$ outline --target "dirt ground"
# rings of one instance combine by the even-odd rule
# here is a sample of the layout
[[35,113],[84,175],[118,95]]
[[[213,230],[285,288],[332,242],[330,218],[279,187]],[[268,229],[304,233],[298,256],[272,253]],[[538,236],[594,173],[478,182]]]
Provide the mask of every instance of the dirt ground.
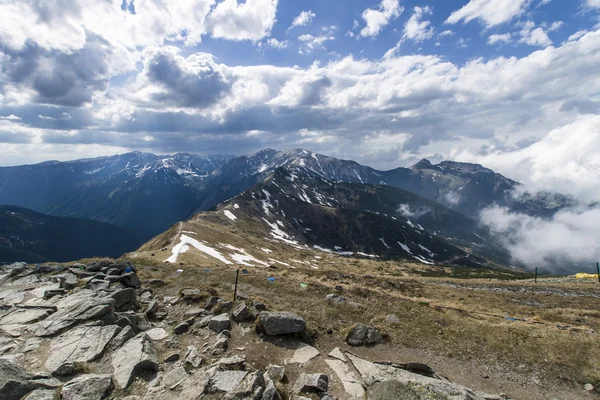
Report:
[[[488,278],[462,279],[448,277],[423,276],[423,265],[400,265],[389,262],[345,262],[341,256],[329,263],[321,262],[322,268],[244,267],[246,273],[240,273],[238,292],[250,300],[264,301],[271,310],[293,311],[305,318],[315,346],[324,354],[336,347],[346,348],[369,360],[398,362],[419,361],[430,365],[437,373],[465,386],[488,393],[503,393],[515,399],[590,399],[599,397],[596,392],[587,392],[582,388],[585,383],[600,384],[600,337],[600,283],[553,279],[538,281],[509,279],[503,272],[484,274]],[[132,259],[139,267],[139,275],[143,280],[162,279],[167,283],[164,287],[155,289],[155,294],[174,296],[184,287],[215,290],[223,298],[232,298],[236,267],[194,262],[183,257],[177,265],[154,261],[148,254],[139,253]],[[258,340],[255,334],[242,336],[234,334],[229,348],[233,355],[241,347],[250,364],[262,367],[290,352],[285,345]],[[344,330],[358,322],[375,326],[384,333],[385,342],[367,348],[349,348],[344,342]],[[326,294],[335,292],[345,297],[346,302],[334,305],[324,301]],[[174,309],[168,320],[174,325],[177,321],[177,313]],[[385,318],[393,313],[400,322],[391,323]],[[316,359],[314,369],[324,368],[325,363]],[[289,373],[292,379],[296,370],[290,366]]]

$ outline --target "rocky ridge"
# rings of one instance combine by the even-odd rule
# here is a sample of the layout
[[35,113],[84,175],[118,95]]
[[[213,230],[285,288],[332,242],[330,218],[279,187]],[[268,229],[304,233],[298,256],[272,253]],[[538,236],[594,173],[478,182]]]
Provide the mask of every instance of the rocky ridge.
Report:
[[[143,282],[137,277],[136,266],[126,261],[103,260],[87,264],[33,266],[17,263],[0,267],[0,398],[8,400],[61,398],[66,399],[217,399],[390,399],[395,398],[434,399],[500,399],[504,397],[474,391],[440,377],[429,367],[421,363],[395,364],[369,361],[341,347],[327,353],[315,346],[302,316],[290,312],[270,310],[259,301],[240,294],[233,302],[196,288],[183,289],[178,296],[157,296],[158,289],[166,282],[156,279]],[[243,347],[230,349],[230,343],[241,336],[254,345],[269,342],[281,344],[282,353],[263,355],[270,364],[260,368],[246,361]],[[351,328],[346,339],[350,346],[375,345],[383,339],[375,328],[357,324]]]

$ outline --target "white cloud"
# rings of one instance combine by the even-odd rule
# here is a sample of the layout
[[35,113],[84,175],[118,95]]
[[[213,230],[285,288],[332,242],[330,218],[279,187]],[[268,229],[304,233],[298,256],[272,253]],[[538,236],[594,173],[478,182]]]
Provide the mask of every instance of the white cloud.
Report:
[[431,38],[434,34],[434,29],[431,25],[431,21],[422,21],[423,16],[427,14],[431,14],[431,10],[428,6],[422,7],[414,7],[414,12],[409,19],[405,25],[404,30],[404,37],[418,42],[426,40]]
[[519,40],[520,43],[524,43],[533,46],[539,46],[544,47],[548,46],[552,44],[552,42],[543,28],[539,27],[535,28],[535,23],[531,21],[528,21],[523,24],[522,30],[519,33],[521,37]]
[[[525,264],[530,267],[541,267],[552,271],[572,273],[589,270],[593,263],[600,258],[600,244],[596,239],[600,234],[600,209],[581,209],[560,211],[549,219],[539,218],[517,213],[512,213],[504,208],[493,207],[483,211],[481,217],[482,222],[506,245],[515,261]],[[579,264],[574,271],[572,264]]]
[[278,0],[246,0],[244,3],[238,4],[238,0],[224,0],[210,13],[207,19],[207,24],[213,36],[217,38],[222,38],[232,40],[248,40],[257,41],[270,34],[272,28],[276,20],[276,15]]
[[325,42],[335,40],[335,36],[333,36],[333,29],[327,28],[323,35],[315,36],[308,34],[301,35],[298,37],[298,41],[303,42],[303,45],[299,52],[300,54],[309,53],[316,49],[325,48]]
[[568,41],[574,41],[579,39],[588,33],[590,32],[586,30],[580,30],[575,33],[569,36]]
[[494,34],[489,36],[487,43],[491,45],[493,45],[499,43],[507,43],[511,41],[512,34],[508,33],[504,33],[506,34]]
[[558,30],[564,25],[563,21],[556,21],[552,23],[548,29],[549,32],[552,32]]
[[302,11],[293,21],[291,25],[288,29],[288,30],[298,26],[305,26],[311,23],[311,22],[316,16],[316,14],[309,10],[310,11]]
[[453,36],[455,33],[451,30],[446,30],[438,34],[438,38],[439,37]]
[[288,48],[291,44],[288,40],[280,41],[275,38],[269,38],[266,43],[268,46],[273,48],[280,49]]
[[363,12],[362,17],[366,24],[366,26],[360,31],[360,35],[364,37],[370,37],[377,36],[383,27],[389,24],[391,20],[396,19],[403,12],[404,8],[399,5],[399,0],[382,0],[378,10],[370,9],[365,9]]
[[530,4],[530,0],[470,0],[468,4],[453,12],[445,22],[449,24],[455,24],[463,20],[467,23],[475,19],[479,19],[487,28],[502,24],[509,21],[525,12],[526,8]]
[[587,7],[594,8],[600,8],[600,0],[586,0],[586,3]]

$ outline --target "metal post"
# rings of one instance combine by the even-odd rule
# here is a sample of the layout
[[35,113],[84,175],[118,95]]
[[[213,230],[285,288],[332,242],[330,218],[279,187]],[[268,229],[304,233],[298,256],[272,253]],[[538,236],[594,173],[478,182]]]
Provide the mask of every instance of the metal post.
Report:
[[234,291],[233,301],[235,302],[237,299],[237,291],[239,275],[240,269],[238,268],[236,273],[236,277]]
[[535,271],[535,283],[537,283],[538,268],[536,266]]
[[598,280],[600,283],[600,264],[598,261],[597,263],[597,268]]

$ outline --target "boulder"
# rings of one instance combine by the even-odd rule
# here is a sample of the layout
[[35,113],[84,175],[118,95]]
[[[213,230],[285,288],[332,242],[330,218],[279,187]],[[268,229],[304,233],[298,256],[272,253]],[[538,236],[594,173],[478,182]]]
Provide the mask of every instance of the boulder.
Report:
[[112,384],[111,375],[94,375],[90,374],[77,377],[65,384],[62,389],[61,394],[63,400],[103,400],[108,396],[112,388]]
[[222,397],[223,400],[241,400],[261,398],[265,387],[265,381],[262,372],[257,371],[252,373],[247,374],[237,387],[233,390],[228,392],[225,396]]
[[113,338],[109,344],[108,349],[113,351],[119,348],[128,340],[135,336],[135,332],[131,326],[127,325]]
[[110,286],[110,282],[106,281],[103,276],[103,278],[93,279],[88,283],[87,287],[95,291],[106,290],[108,290]]
[[361,346],[374,344],[381,341],[382,337],[381,333],[375,328],[359,323],[351,327],[347,334],[345,339],[347,343],[353,346]]
[[225,330],[230,330],[230,319],[228,313],[224,313],[213,317],[208,321],[208,328],[218,333],[219,333]]
[[152,300],[148,305],[145,312],[146,316],[150,318],[155,316],[157,311],[158,311],[159,305],[158,301],[156,300]]
[[117,351],[113,357],[112,364],[114,371],[114,375],[117,385],[123,389],[127,388],[131,383],[135,377],[146,371],[154,373],[158,370],[158,361],[156,349],[152,341],[147,334],[142,333],[128,341]]
[[261,400],[282,400],[281,396],[277,390],[273,381],[269,380],[266,384],[266,386],[260,399]]
[[205,390],[207,393],[232,392],[242,381],[248,373],[245,371],[218,371],[210,380]]
[[254,314],[250,310],[244,302],[240,302],[233,308],[232,313],[232,317],[234,321],[239,322],[246,322],[253,321],[255,318]]
[[328,391],[328,376],[324,374],[310,374],[302,373],[297,379],[292,388],[293,393],[324,393]]
[[106,275],[111,276],[117,276],[121,275],[121,271],[117,268],[113,268],[115,267],[111,268],[106,272]]
[[0,399],[5,400],[18,400],[29,393],[39,389],[50,389],[60,386],[60,382],[47,376],[31,374],[15,363],[6,359],[0,358]]
[[37,389],[30,393],[25,397],[24,396],[23,400],[55,400],[56,398],[56,390],[48,389]]
[[142,283],[135,272],[128,272],[122,274],[119,281],[127,287],[134,288],[140,288]]
[[[208,310],[210,310],[219,302],[220,298],[216,296],[211,296],[207,301],[205,305],[205,309]],[[184,296],[183,296],[185,301],[186,297]],[[199,293],[199,290],[198,291]]]
[[83,371],[84,367],[84,363],[80,362],[70,361],[66,361],[55,369],[52,373],[52,375],[58,377],[71,376]]
[[272,336],[290,334],[303,332],[306,327],[306,323],[304,319],[293,313],[289,312],[268,312],[264,311],[259,313],[259,323],[265,333]]
[[84,363],[92,361],[100,357],[103,353],[107,345],[119,332],[121,328],[115,325],[109,325],[107,326],[80,326],[73,329],[52,340],[50,344],[49,356],[46,358],[45,367],[51,372],[55,372],[63,363],[72,362]]
[[180,293],[183,300],[189,302],[196,302],[200,301],[203,297],[202,293],[200,289],[183,289]]
[[218,355],[223,353],[227,350],[228,346],[227,337],[219,335],[213,345],[211,353],[214,355]]
[[337,294],[328,294],[325,298],[326,301],[331,304],[334,303],[339,303],[346,302],[346,300],[344,297]]

